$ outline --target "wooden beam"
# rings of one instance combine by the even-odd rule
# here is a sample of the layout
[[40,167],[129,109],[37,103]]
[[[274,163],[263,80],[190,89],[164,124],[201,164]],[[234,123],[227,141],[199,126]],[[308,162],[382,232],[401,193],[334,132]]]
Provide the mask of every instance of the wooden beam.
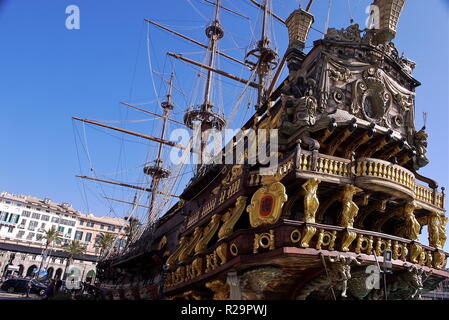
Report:
[[[184,35],[168,28],[153,21],[146,19],[144,19],[145,21],[158,27],[169,32],[178,36],[195,44],[204,48],[209,49],[209,46],[202,43],[198,41]],[[215,50],[216,53],[222,56],[235,62],[245,66],[248,67],[247,64],[235,58],[217,50]]]
[[[285,24],[285,21],[277,15],[276,14],[269,10],[266,12],[268,13],[274,17],[275,19],[284,24]],[[252,3],[261,9],[264,9],[264,5],[261,5],[261,4],[254,0],[250,0]]]
[[81,121],[83,122],[92,124],[110,129],[121,132],[136,136],[142,138],[146,139],[160,143],[170,146],[182,149],[187,149],[187,147],[173,142],[162,139],[155,137],[138,133],[128,130],[103,124],[92,120],[87,119],[83,119],[75,117],[71,117],[75,120]]
[[[250,20],[250,18],[241,14],[240,13],[227,8],[221,5],[219,5],[219,7],[225,10],[241,17],[245,19]],[[217,4],[213,2],[208,0],[203,0],[206,2],[213,5],[215,5]]]
[[[148,192],[152,192],[152,189],[150,188],[146,188],[128,184],[107,180],[95,178],[87,176],[82,176],[76,175],[76,177],[100,182],[107,183],[120,186]],[[163,192],[157,191],[157,193],[170,196],[173,197],[178,197],[179,199],[179,195],[165,193]]]
[[104,198],[110,200],[123,203],[127,204],[134,205],[141,207],[148,208],[148,209],[151,207],[147,206],[138,204],[135,204],[135,203],[122,200],[117,199],[104,196]]
[[219,74],[231,79],[242,83],[246,85],[247,84],[252,87],[255,88],[259,88],[258,84],[255,83],[248,80],[243,79],[229,73],[216,69],[213,68],[198,62],[184,57],[182,55],[169,52],[168,51],[168,55],[181,60],[192,64],[205,69]]
[[[140,108],[129,104],[124,102],[120,102],[120,104],[121,104],[128,107],[133,108],[140,111],[156,116],[163,118],[164,118],[164,116],[159,114],[154,113],[145,109]],[[178,124],[186,126],[185,125],[185,124],[179,121],[169,118],[167,118],[167,120]]]

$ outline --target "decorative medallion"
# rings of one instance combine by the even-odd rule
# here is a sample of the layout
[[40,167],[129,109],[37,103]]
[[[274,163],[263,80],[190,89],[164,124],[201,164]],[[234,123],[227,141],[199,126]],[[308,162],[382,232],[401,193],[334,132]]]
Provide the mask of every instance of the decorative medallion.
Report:
[[279,182],[276,182],[262,187],[256,191],[251,200],[251,204],[246,208],[249,213],[250,223],[252,227],[257,227],[261,225],[273,224],[277,222],[280,218],[283,205],[287,200],[287,196],[285,186]]

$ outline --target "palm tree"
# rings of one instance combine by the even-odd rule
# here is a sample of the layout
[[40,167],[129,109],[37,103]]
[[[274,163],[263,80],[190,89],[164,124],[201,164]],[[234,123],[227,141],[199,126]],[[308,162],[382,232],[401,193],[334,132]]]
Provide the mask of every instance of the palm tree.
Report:
[[76,240],[73,240],[68,244],[64,246],[64,250],[68,255],[68,256],[64,272],[64,280],[67,276],[66,272],[68,268],[72,262],[74,256],[84,254],[86,250],[86,247],[82,245],[80,241]]
[[[59,243],[60,241],[60,235],[59,233],[53,225],[52,227],[44,232],[43,240],[44,238],[45,240],[45,248],[43,252],[47,252],[48,247],[54,242]],[[44,254],[42,254],[42,257],[38,272],[38,274],[39,274],[42,268],[44,261]]]
[[125,247],[127,247],[129,243],[133,238],[137,231],[140,227],[142,224],[137,218],[129,217],[125,217],[125,219],[127,219],[129,223],[129,225],[125,227],[126,242]]
[[105,250],[112,246],[115,241],[115,239],[116,237],[109,233],[101,233],[96,239],[96,246],[100,248],[100,257],[101,257]]

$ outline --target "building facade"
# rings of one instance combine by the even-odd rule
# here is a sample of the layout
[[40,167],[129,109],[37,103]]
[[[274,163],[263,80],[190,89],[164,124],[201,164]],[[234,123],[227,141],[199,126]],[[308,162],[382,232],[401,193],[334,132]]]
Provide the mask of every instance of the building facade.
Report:
[[85,253],[96,255],[100,254],[100,248],[96,247],[97,240],[101,234],[111,234],[116,237],[116,241],[113,247],[123,247],[126,240],[126,229],[127,223],[124,219],[107,217],[97,217],[91,214],[80,214],[78,218],[78,223],[77,230],[75,234],[75,240],[78,240],[85,244],[87,249]]
[[[62,278],[66,269],[68,254],[64,251],[63,247],[73,240],[79,240],[86,248],[85,254],[73,258],[70,269],[75,268],[78,276],[83,282],[95,279],[96,265],[101,250],[95,245],[101,233],[108,233],[113,235],[117,238],[113,246],[118,247],[124,243],[126,221],[120,218],[96,217],[92,214],[86,215],[76,210],[68,203],[56,203],[47,198],[41,199],[24,195],[15,195],[3,191],[0,195],[0,277],[13,276],[29,276],[42,265],[42,269],[46,270],[49,278]],[[45,232],[53,227],[59,231],[60,244],[50,244],[48,256],[43,263],[42,258],[45,247]]]

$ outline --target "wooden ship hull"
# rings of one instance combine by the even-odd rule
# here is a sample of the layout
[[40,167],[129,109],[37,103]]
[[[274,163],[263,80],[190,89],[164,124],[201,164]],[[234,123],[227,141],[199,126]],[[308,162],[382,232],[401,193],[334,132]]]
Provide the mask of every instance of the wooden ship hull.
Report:
[[[382,20],[380,29],[366,30],[364,36],[356,24],[340,31],[330,28],[323,39],[316,41],[308,54],[302,52],[307,32],[297,26],[312,24],[313,18],[309,11],[295,10],[285,22],[289,30],[290,45],[283,60],[289,68],[289,75],[280,86],[268,91],[268,97],[242,129],[279,129],[278,167],[270,174],[261,174],[261,164],[208,165],[199,171],[181,195],[179,201],[123,255],[101,261],[97,266],[99,285],[106,299],[184,299],[188,300],[307,299],[418,299],[421,293],[429,291],[449,276],[449,272],[445,270],[448,253],[444,252],[446,219],[444,189],[440,193],[436,182],[419,174],[417,170],[428,162],[425,153],[427,135],[424,130],[415,131],[414,94],[419,82],[411,76],[414,63],[399,55],[390,40],[394,37],[396,25]],[[399,13],[389,7],[389,1],[375,0],[375,4],[388,11],[393,20]],[[428,243],[420,243],[419,235],[423,226],[428,226]],[[388,262],[392,261],[389,273],[378,273]],[[401,9],[405,1],[394,1]],[[253,140],[245,145],[250,148]]]

